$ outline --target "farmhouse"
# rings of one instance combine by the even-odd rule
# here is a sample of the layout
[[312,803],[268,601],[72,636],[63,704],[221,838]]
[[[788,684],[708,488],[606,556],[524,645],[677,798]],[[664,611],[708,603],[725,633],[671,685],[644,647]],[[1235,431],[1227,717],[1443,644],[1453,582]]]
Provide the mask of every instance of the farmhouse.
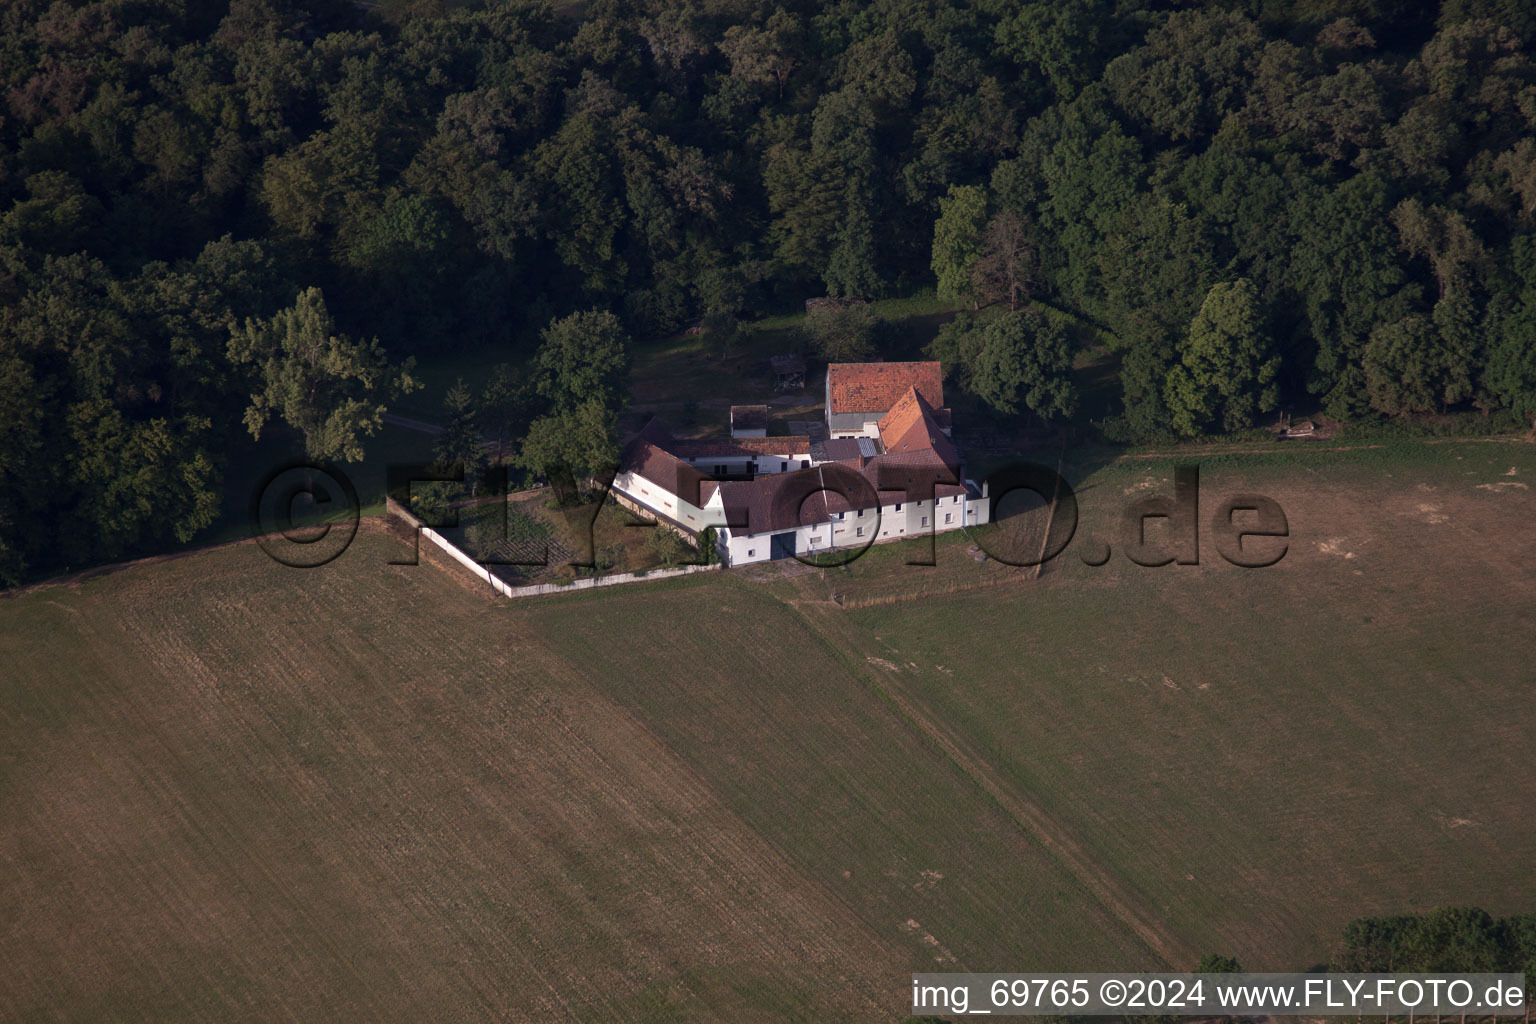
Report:
[[835,363],[829,365],[826,386],[826,420],[829,437],[874,436],[877,422],[911,389],[915,389],[929,406],[945,433],[949,432],[949,410],[944,408],[941,365],[936,361],[919,362],[865,363]]
[[[726,564],[737,565],[849,548],[985,523],[989,517],[986,493],[963,477],[963,464],[950,435],[948,410],[942,408],[942,379],[938,363],[833,364],[829,369],[828,440],[815,442],[810,436],[768,437],[766,407],[733,407],[730,439],[676,439],[654,418],[626,447],[613,489],[622,502],[694,535],[714,526],[717,552]],[[841,413],[833,412],[832,394],[842,399]]]

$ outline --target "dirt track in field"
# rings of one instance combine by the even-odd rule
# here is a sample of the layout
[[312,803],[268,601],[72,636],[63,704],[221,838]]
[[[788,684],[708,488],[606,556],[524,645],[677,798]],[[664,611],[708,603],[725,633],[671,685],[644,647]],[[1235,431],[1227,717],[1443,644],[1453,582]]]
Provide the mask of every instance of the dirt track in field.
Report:
[[899,666],[885,659],[866,654],[864,668],[857,665],[855,652],[870,647],[870,637],[853,628],[832,604],[806,599],[795,603],[810,628],[821,634],[829,644],[854,657],[847,659],[854,672],[865,676],[870,686],[895,705],[904,718],[941,751],[943,755],[993,800],[1087,889],[1103,908],[1155,952],[1171,970],[1199,961],[1200,953],[1164,926],[1152,907],[1146,906],[1076,842],[1068,832],[1027,795],[1008,783],[984,758],[967,749],[964,740],[934,718],[904,691],[898,678]]

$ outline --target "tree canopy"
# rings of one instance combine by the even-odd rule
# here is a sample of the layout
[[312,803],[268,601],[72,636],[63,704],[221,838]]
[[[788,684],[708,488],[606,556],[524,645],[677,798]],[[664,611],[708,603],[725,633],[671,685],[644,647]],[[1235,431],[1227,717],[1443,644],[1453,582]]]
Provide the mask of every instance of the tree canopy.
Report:
[[1245,278],[1232,283],[1212,285],[1180,348],[1180,359],[1167,376],[1166,399],[1175,427],[1183,434],[1196,435],[1215,425],[1232,432],[1252,425],[1256,413],[1273,409],[1278,396],[1275,382],[1280,360],[1268,354],[1268,332],[1261,320],[1256,288]]
[[415,359],[409,357],[403,366],[392,366],[377,338],[364,343],[338,334],[319,288],[310,288],[301,293],[294,305],[267,319],[249,319],[231,338],[228,357],[237,365],[251,364],[254,387],[243,421],[256,438],[274,414],[302,433],[306,454],[313,459],[362,460],[364,439],[381,428],[386,399],[420,386],[409,372]]
[[[877,299],[931,287],[958,306],[1046,304],[1094,327],[1114,356],[1120,401],[1102,428],[1124,438],[1239,428],[1278,401],[1348,419],[1465,410],[1536,420],[1531,253],[1536,235],[1536,18],[1513,0],[1237,2],[914,0],[600,0],[574,8],[533,0],[440,4],[17,0],[0,22],[0,578],[12,582],[43,566],[122,553],[197,533],[222,505],[223,471],[251,440],[226,410],[251,408],[252,423],[288,422],[311,451],[355,457],[407,361],[483,350],[519,377],[481,408],[510,451],[531,422],[598,403],[615,412],[624,387],[611,339],[665,335],[708,316],[749,319],[823,295]],[[1041,345],[1002,343],[965,371],[1004,408],[1067,408],[1005,377]],[[329,370],[287,343],[324,337]]]
[[1079,399],[1071,374],[1075,345],[1062,322],[1032,310],[1006,312],[989,318],[961,317],[944,326],[928,353],[942,362],[963,387],[996,412],[1011,416],[1027,410],[1045,419],[1070,417]]

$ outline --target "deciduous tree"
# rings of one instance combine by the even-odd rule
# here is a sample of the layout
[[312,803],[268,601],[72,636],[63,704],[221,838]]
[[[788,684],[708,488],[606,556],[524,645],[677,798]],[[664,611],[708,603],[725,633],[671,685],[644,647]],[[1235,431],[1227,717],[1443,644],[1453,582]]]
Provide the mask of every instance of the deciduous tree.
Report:
[[1165,394],[1175,429],[1192,436],[1213,426],[1232,432],[1252,425],[1256,413],[1273,409],[1277,401],[1276,377],[1280,359],[1270,354],[1255,288],[1246,278],[1212,287],[1190,327],[1177,364],[1169,371]]
[[1020,302],[1027,300],[1037,280],[1038,270],[1037,248],[1032,227],[1027,218],[1016,210],[1000,211],[988,222],[981,239],[980,254],[972,268],[972,286],[975,293],[987,301],[1007,300],[1010,310],[1016,310]]
[[420,386],[411,374],[414,358],[399,364],[392,363],[377,339],[362,342],[338,333],[320,289],[311,287],[300,293],[293,306],[267,319],[248,319],[232,336],[227,351],[232,362],[250,367],[252,389],[244,420],[253,437],[258,437],[274,414],[302,433],[309,458],[360,461],[364,455],[363,440],[378,431],[387,402]]
[[537,391],[556,412],[564,412],[588,402],[595,402],[605,409],[617,410],[623,402],[623,385],[629,369],[629,339],[618,318],[607,310],[587,310],[554,320],[544,329],[537,360]]
[[879,321],[866,305],[839,306],[834,304],[817,308],[807,316],[806,329],[810,341],[819,356],[829,362],[854,362],[866,360],[875,354],[875,337]]
[[987,222],[987,197],[985,189],[979,186],[951,186],[946,196],[940,200],[940,214],[934,226],[931,267],[937,279],[939,298],[972,303],[973,308],[979,306],[980,297],[975,284],[975,268],[982,255],[983,235]]
[[1044,419],[1072,416],[1077,404],[1077,391],[1071,375],[1074,348],[1065,329],[1056,321],[1036,312],[1009,312],[992,318],[981,328],[982,342],[974,357],[971,375],[971,389],[989,406],[1004,414],[1017,414],[1023,406]]

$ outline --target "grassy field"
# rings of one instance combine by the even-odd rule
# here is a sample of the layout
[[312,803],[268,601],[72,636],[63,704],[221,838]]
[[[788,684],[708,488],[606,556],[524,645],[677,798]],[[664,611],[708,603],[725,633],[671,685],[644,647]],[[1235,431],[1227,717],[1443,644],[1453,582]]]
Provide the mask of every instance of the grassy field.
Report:
[[1299,969],[1324,960],[1345,921],[1363,915],[1470,902],[1497,912],[1529,911],[1535,847],[1536,764],[1528,755],[1536,725],[1531,693],[1536,550],[1535,453],[1528,443],[1418,445],[1412,453],[1290,451],[1275,465],[1228,455],[1204,468],[1201,499],[1208,510],[1222,494],[1256,490],[1275,498],[1287,512],[1292,534],[1285,559],[1265,570],[1226,565],[1205,539],[1200,566],[1137,567],[1119,555],[1093,568],[1074,553],[1089,537],[1115,538],[1114,512],[1149,489],[1170,493],[1172,459],[1125,459],[1086,478],[1079,537],[1035,582],[979,588],[932,603],[921,596],[962,576],[989,582],[989,567],[972,564],[961,544],[940,548],[940,564],[901,601],[885,567],[854,568],[832,586],[851,606],[843,634],[888,665],[883,685],[911,704],[913,717],[953,743],[1001,787],[1029,798],[1146,909],[1190,945],[1233,952],[1250,968]]
[[1143,569],[1116,554],[1097,569],[1077,557],[1084,539],[1113,535],[1116,512],[1139,494],[1170,489],[1172,459],[1158,451],[1073,467],[1083,512],[1078,540],[1040,574],[976,560],[965,537],[940,542],[936,567],[906,566],[903,548],[882,547],[843,571],[720,573],[528,602],[497,600],[438,562],[390,567],[405,545],[371,520],[344,556],[319,570],[284,569],[244,542],[0,597],[0,949],[0,1020],[899,1020],[909,970],[1187,968],[1204,951],[1233,952],[1252,968],[1301,969],[1325,959],[1344,922],[1366,914],[1472,902],[1494,912],[1530,911],[1536,847],[1530,633],[1536,611],[1536,453],[1529,444],[1460,443],[1201,458],[1205,507],[1230,490],[1263,490],[1286,508],[1292,532],[1287,558],[1268,570],[1235,569],[1205,546],[1201,565]]

